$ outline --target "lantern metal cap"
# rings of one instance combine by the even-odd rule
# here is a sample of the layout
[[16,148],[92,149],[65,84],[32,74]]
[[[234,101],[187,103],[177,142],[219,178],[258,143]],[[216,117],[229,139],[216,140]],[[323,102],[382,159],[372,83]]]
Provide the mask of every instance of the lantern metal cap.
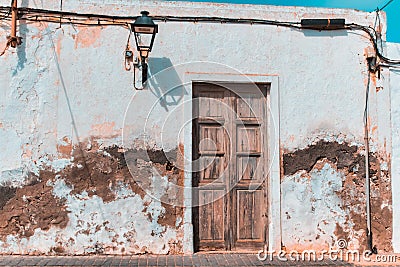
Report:
[[156,25],[149,15],[148,17],[149,13],[148,11],[141,11],[141,15],[143,16],[139,16],[132,25],[134,27],[138,26],[145,27],[151,27],[155,29],[155,31],[156,33],[158,29],[158,25]]

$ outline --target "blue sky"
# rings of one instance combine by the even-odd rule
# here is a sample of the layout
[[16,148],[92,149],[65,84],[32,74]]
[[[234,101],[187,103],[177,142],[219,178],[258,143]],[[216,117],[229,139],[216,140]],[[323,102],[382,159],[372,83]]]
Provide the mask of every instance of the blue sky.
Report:
[[[252,4],[279,5],[302,6],[328,7],[339,8],[351,8],[365,11],[369,12],[373,12],[377,7],[382,8],[389,0],[319,0],[262,0],[195,0],[189,0],[196,2],[220,2],[229,3]],[[400,43],[400,0],[393,0],[384,10],[387,15],[388,24],[387,35],[387,40],[391,42],[396,42]]]

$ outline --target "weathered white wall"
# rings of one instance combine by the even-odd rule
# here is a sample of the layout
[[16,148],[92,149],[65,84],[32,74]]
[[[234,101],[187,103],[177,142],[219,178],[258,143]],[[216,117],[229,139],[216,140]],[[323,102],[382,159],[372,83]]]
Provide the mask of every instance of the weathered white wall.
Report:
[[[400,109],[399,105],[400,101],[400,69],[396,68],[392,68],[390,71],[390,82],[391,104],[391,112],[392,134],[392,161],[391,168],[392,178],[393,210],[393,246],[394,252],[399,253],[400,251],[400,198],[398,197],[400,194]],[[388,43],[388,57],[395,59],[400,59],[400,44]]]
[[[178,205],[191,198],[166,183],[170,178],[180,184],[180,174],[166,172],[163,158],[153,170],[148,160],[140,159],[132,172],[144,181],[155,198],[141,194],[117,167],[117,158],[127,149],[147,149],[150,145],[154,150],[177,151],[191,143],[184,140],[185,110],[183,100],[192,95],[187,73],[211,73],[255,75],[279,75],[280,152],[283,157],[325,142],[346,146],[359,163],[363,148],[363,114],[367,71],[364,51],[372,45],[362,32],[342,31],[323,32],[282,28],[274,26],[159,22],[159,30],[149,62],[151,73],[168,70],[152,77],[150,89],[135,92],[133,88],[133,73],[124,70],[123,57],[129,30],[119,27],[83,27],[42,23],[21,23],[18,34],[24,37],[24,44],[16,50],[11,49],[1,58],[0,71],[0,144],[4,152],[0,153],[0,182],[4,189],[22,187],[7,199],[9,205],[25,194],[24,186],[37,176],[51,191],[42,201],[52,196],[59,200],[60,218],[69,218],[65,225],[44,219],[49,228],[44,230],[36,225],[33,218],[24,227],[35,229],[28,237],[23,230],[10,231],[6,226],[18,224],[6,221],[0,251],[23,253],[63,253],[78,254],[95,252],[114,253],[179,253],[191,251],[190,212],[177,212],[168,223],[162,222],[172,210],[155,199],[171,204],[177,191]],[[325,247],[332,244],[340,237],[350,238],[354,247],[361,244],[365,226],[352,220],[352,213],[362,214],[363,199],[358,190],[353,191],[358,202],[354,210],[345,208],[353,203],[336,192],[343,190],[348,169],[339,169],[332,160],[324,160],[327,155],[323,156],[308,172],[300,167],[281,175],[282,211],[282,242],[288,248]],[[375,15],[351,10],[177,2],[85,1],[63,1],[63,11],[120,15],[138,15],[141,10],[148,10],[151,15],[214,16],[263,19],[298,22],[302,18],[346,18],[346,22],[373,26]],[[389,93],[386,80],[382,79],[378,91],[376,82],[371,82],[370,115],[371,145],[381,172],[389,165],[390,146]],[[85,177],[85,156],[92,160],[89,166],[101,182],[104,174],[112,176],[110,186],[102,185],[105,193],[98,193],[100,185],[83,185],[77,177]],[[59,2],[24,0],[21,5],[40,8],[59,9]],[[378,187],[374,196],[382,199],[381,208],[391,209],[391,204]],[[1,21],[0,39],[4,44],[9,30],[8,22]],[[118,146],[118,153],[110,154],[108,148]],[[1,0],[0,5],[9,5],[8,1]],[[88,172],[85,179],[94,175]],[[179,157],[174,158],[179,166]]]

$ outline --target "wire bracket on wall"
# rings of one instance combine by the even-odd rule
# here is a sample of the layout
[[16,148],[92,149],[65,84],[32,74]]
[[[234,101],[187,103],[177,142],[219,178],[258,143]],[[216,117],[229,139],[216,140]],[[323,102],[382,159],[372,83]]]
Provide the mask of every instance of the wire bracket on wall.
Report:
[[140,72],[141,70],[141,66],[140,61],[138,57],[134,55],[134,51],[131,49],[130,44],[130,40],[132,33],[131,29],[130,31],[127,40],[127,41],[124,53],[124,67],[126,71],[130,71],[132,70],[132,66],[134,66],[133,71],[134,79],[133,84],[135,89],[137,90],[141,90],[144,88],[138,86],[139,82],[141,85],[141,81],[136,81],[136,76],[140,76],[141,75],[136,75],[136,72]]
[[21,44],[22,44],[22,42],[21,37],[18,37],[17,34],[17,29],[18,11],[18,7],[17,0],[13,0],[11,6],[11,14],[12,18],[11,25],[11,33],[8,39],[7,43],[9,43],[9,47],[10,46],[14,48]]
[[372,47],[368,47],[365,51],[365,57],[367,62],[368,70],[370,73],[374,73],[379,72],[379,68],[380,70],[378,63],[379,60],[375,51]]
[[128,37],[125,50],[124,53],[124,66],[126,71],[130,71],[131,69],[131,64],[133,61],[134,55],[133,57],[133,52],[130,47],[130,38],[132,33],[130,30]]
[[3,56],[5,53],[9,48],[10,47],[15,48],[20,45],[22,44],[22,38],[17,36],[17,29],[18,11],[17,0],[12,0],[11,5],[8,12],[6,13],[2,19],[8,18],[8,17],[11,13],[11,32],[9,36],[7,36],[7,42],[5,47],[1,53],[0,51],[0,56]]

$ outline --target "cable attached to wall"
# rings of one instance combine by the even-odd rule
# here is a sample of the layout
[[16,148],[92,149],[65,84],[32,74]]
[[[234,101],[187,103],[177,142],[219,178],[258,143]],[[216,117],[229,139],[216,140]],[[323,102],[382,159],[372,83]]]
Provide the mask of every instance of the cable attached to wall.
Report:
[[[4,51],[0,52],[0,57],[4,55],[11,45],[13,40],[14,39],[10,36],[7,36],[7,41],[6,45],[3,50]],[[9,18],[10,14],[12,14],[13,9],[15,1],[16,0],[11,0],[10,8],[9,8],[7,13],[0,18],[0,20],[6,19]]]
[[0,19],[0,21],[5,19],[8,18],[11,13],[12,8],[11,8],[13,4],[13,1],[15,0],[11,0],[11,2],[10,6],[8,10],[9,11],[5,13]]
[[378,12],[383,10],[390,4],[395,0],[390,0],[381,8],[377,8],[377,10]]
[[[130,28],[126,25],[137,18],[137,16],[116,16],[97,14],[80,13],[48,10],[23,7],[18,9],[18,20],[37,21],[65,24],[70,24],[86,26],[121,26],[125,28]],[[293,28],[299,30],[303,29],[300,22],[290,22],[256,19],[226,18],[222,17],[200,17],[178,16],[152,16],[153,20],[157,21],[170,22],[218,23],[225,24],[238,24],[261,25],[268,25]],[[378,46],[377,40],[378,34],[372,27],[352,23],[350,24],[345,24],[342,28],[328,29],[313,29],[316,30],[323,31],[334,30],[361,30],[368,34],[375,50],[380,59],[388,64],[392,64],[395,65],[400,64],[400,60],[394,60],[384,56]],[[7,15],[10,10],[10,7],[4,7],[0,7],[0,15],[3,14],[2,19],[8,19]],[[384,6],[381,10],[389,4],[390,2]]]
[[368,119],[368,100],[369,96],[370,78],[370,70],[368,70],[368,80],[366,88],[365,106],[364,113],[364,135],[365,157],[365,181],[366,203],[366,217],[367,223],[366,228],[367,240],[368,250],[372,252],[373,245],[371,224],[370,199],[370,188],[369,165],[369,142]]
[[132,30],[130,30],[129,33],[127,40],[126,47],[124,53],[124,67],[126,71],[130,71],[131,70],[131,66],[130,63],[131,63],[133,58],[133,54],[130,48],[130,39],[132,34]]
[[372,255],[378,253],[376,246],[373,245],[372,221],[371,208],[371,204],[370,175],[369,170],[370,172],[369,155],[370,151],[369,144],[369,135],[368,114],[368,110],[369,96],[371,76],[371,72],[374,72],[375,68],[375,62],[376,58],[372,57],[367,57],[368,69],[368,74],[366,90],[365,101],[364,115],[363,119],[364,127],[364,135],[365,157],[365,182],[366,204],[366,225],[367,243],[368,249]]
[[[137,16],[115,16],[96,14],[84,14],[72,12],[57,11],[22,7],[18,9],[18,19],[30,21],[40,21],[64,24],[70,24],[90,26],[121,26],[126,28],[128,23],[137,18]],[[255,19],[244,19],[215,17],[199,17],[177,16],[152,16],[153,20],[175,22],[187,22],[220,23],[239,24],[262,25],[271,25],[283,27],[288,27],[298,29],[303,29],[299,22],[286,22],[269,20]],[[378,47],[377,40],[378,35],[374,28],[356,24],[346,24],[343,28],[333,29],[321,29],[324,30],[341,30],[345,29],[350,30],[361,30],[365,32],[369,35],[378,56],[384,61],[389,64],[400,64],[400,60],[393,60],[383,56]],[[0,14],[4,14],[2,19],[8,19],[7,13],[10,12],[10,7],[0,7]]]
[[[63,0],[60,0],[60,10],[62,13],[63,9]],[[59,26],[61,29],[62,25],[62,19],[60,16],[60,26]]]

